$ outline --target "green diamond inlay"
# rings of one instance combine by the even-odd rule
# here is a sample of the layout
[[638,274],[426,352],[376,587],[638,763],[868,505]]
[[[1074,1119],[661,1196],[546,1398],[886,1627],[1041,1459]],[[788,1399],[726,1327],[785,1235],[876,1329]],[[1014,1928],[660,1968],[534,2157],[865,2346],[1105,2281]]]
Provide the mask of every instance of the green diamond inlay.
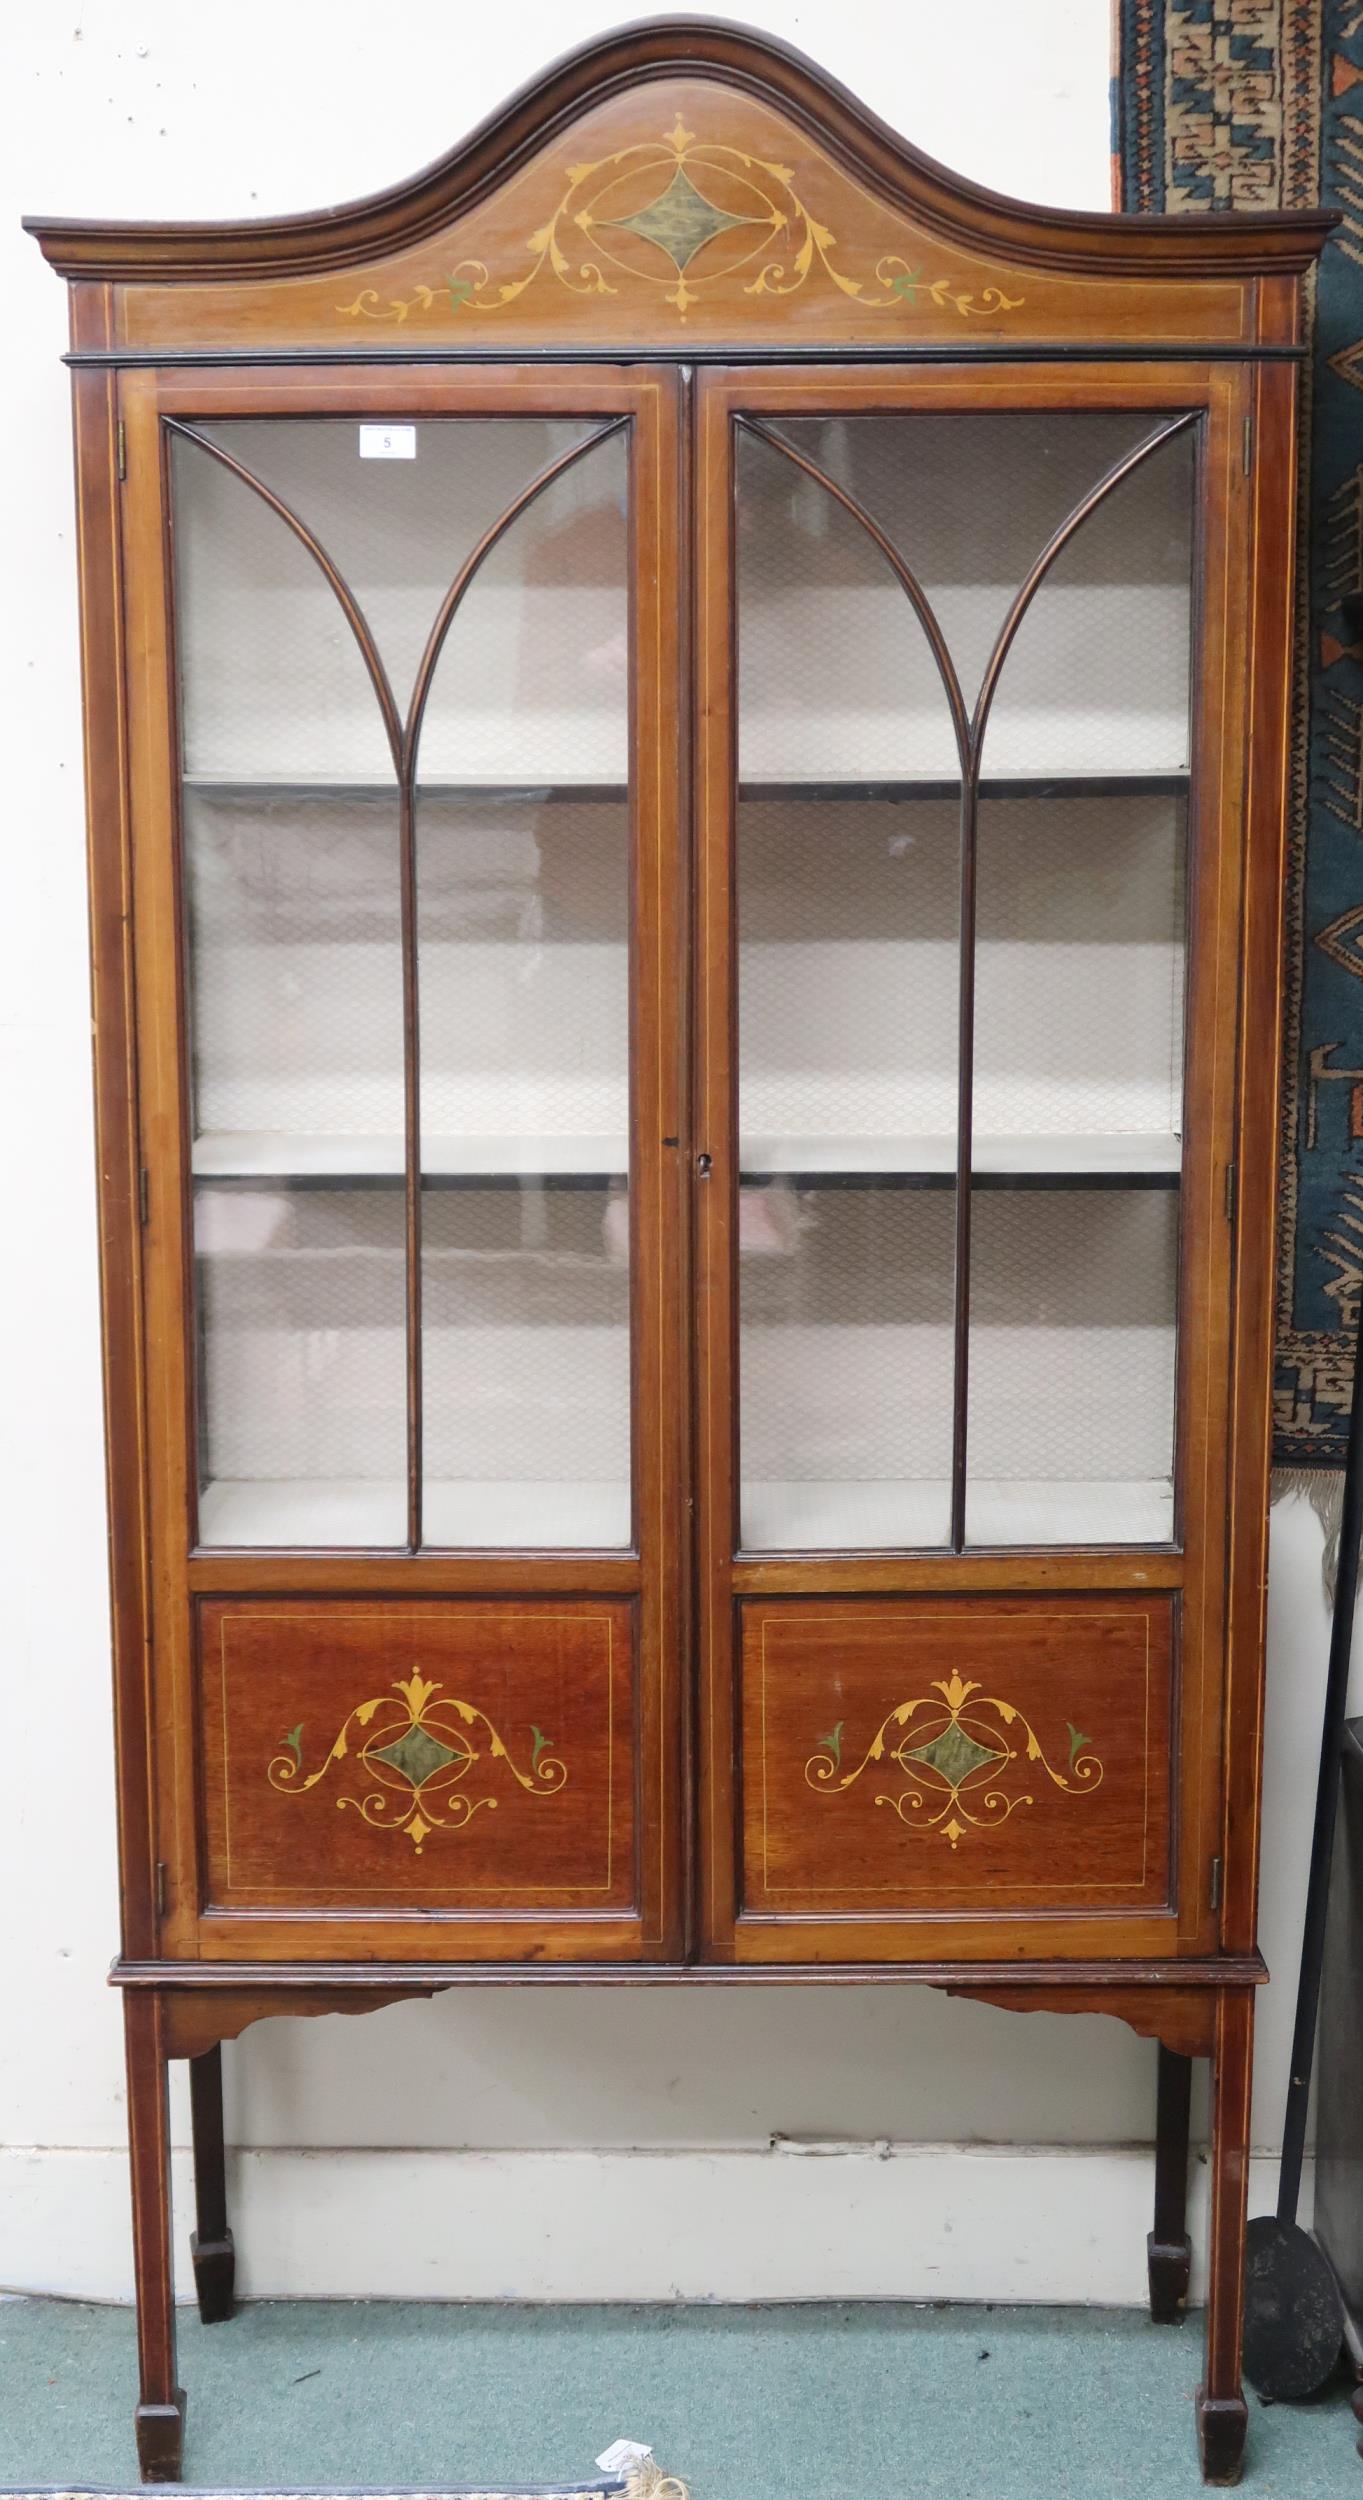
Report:
[[366,1750],[369,1759],[388,1763],[417,1790],[439,1770],[468,1753],[469,1749],[450,1747],[434,1736],[424,1726],[412,1725],[389,1745]]
[[958,1789],[969,1775],[986,1763],[1007,1759],[1006,1750],[999,1748],[989,1748],[979,1743],[954,1720],[942,1733],[922,1746],[904,1751],[901,1759],[920,1761],[941,1775],[953,1789]]
[[681,275],[702,248],[725,230],[756,221],[721,210],[699,192],[683,167],[679,167],[666,191],[649,205],[628,218],[604,219],[600,223],[629,230],[662,248]]

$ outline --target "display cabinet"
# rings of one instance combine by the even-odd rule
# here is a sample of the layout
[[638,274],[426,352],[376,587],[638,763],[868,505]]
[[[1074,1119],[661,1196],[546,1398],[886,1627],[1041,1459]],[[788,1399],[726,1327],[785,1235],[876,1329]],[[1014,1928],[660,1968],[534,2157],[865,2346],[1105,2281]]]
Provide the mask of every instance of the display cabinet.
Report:
[[1287,736],[1299,287],[1323,232],[1310,216],[1131,220],[1018,207],[945,174],[768,38],[684,20],[608,37],[561,65],[452,155],[398,190],[326,215],[196,229],[31,222],[72,292],[91,865],[127,2032],[145,2475],[178,2475],[183,2421],[170,2295],[166,2063],[191,2060],[204,2314],[231,2310],[219,2046],[262,2015],[360,2010],[462,1981],[922,1982],[1018,2009],[1108,2010],[1162,2044],[1154,2305],[1185,2291],[1186,2057],[1215,2065],[1204,2468],[1233,2480],[1245,2431],[1238,2342],[1253,1991],[1279,923]]

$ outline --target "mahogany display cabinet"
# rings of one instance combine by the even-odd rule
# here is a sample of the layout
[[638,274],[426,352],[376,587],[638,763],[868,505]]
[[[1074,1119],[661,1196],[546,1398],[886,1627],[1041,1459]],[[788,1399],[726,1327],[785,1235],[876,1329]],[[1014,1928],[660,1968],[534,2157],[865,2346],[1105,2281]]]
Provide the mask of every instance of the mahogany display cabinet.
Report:
[[71,292],[86,713],[123,1914],[144,2475],[175,2478],[183,2443],[168,2243],[167,2060],[191,2060],[204,2314],[231,2309],[219,2046],[261,2016],[363,2010],[458,1982],[922,1982],[1017,2010],[1108,2011],[1162,2044],[1154,2304],[1185,2291],[1186,2059],[1215,2066],[1203,2467],[1233,2480],[1245,2432],[1239,2351],[1255,1942],[1275,1118],[1301,287],[1325,228],[1309,215],[1127,220],[1010,204],[941,170],[780,44],[714,23],[668,20],[590,44],[412,182],[329,214],[195,227],[30,221]]

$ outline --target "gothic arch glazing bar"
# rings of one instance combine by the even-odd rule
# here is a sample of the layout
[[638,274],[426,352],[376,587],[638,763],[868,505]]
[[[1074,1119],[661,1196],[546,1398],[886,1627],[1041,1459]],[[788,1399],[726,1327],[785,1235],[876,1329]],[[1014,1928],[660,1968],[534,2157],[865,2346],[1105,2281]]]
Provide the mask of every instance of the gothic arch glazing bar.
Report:
[[1164,445],[1199,421],[1195,410],[1155,422],[1132,448],[1118,457],[1053,532],[1015,594],[986,663],[970,719],[968,764],[962,787],[961,851],[958,1148],[956,1207],[956,1289],[953,1361],[954,1391],[951,1533],[952,1552],[962,1552],[966,1539],[970,1376],[976,1006],[979,800],[983,756],[989,720],[1003,668],[1027,612],[1052,569],[1088,519]]
[[255,494],[291,531],[316,564],[337,599],[362,656],[380,708],[396,774],[402,776],[404,732],[394,695],[371,629],[349,585],[317,536],[281,496],[209,435],[173,416],[162,419],[168,433],[195,445]]
[[420,963],[417,904],[416,773],[422,731],[435,670],[464,599],[489,558],[524,514],[590,451],[628,428],[630,419],[622,415],[599,425],[543,465],[479,537],[450,583],[431,626],[416,671],[403,733],[400,810],[405,975],[409,985],[409,1046],[406,1059],[406,1171],[408,1276],[409,1546],[414,1552],[422,1546],[424,1486],[423,1236],[421,1124]]
[[[599,442],[629,432],[630,413],[559,418],[547,411],[548,422],[571,426],[575,439],[554,452],[510,494],[514,480],[506,475],[507,455],[494,459],[489,484],[499,490],[500,509],[486,526],[476,514],[468,514],[458,527],[469,528],[467,549],[441,592],[417,657],[405,705],[394,690],[401,673],[401,636],[397,630],[404,623],[380,588],[373,601],[353,586],[356,551],[339,561],[326,542],[325,523],[320,531],[301,515],[308,508],[305,492],[301,511],[297,485],[308,482],[310,458],[321,456],[324,475],[334,472],[338,436],[335,427],[309,419],[260,420],[245,442],[230,447],[209,430],[217,418],[190,421],[166,412],[162,420],[165,431],[176,443],[195,446],[223,474],[241,484],[262,514],[277,520],[314,570],[327,583],[348,629],[340,639],[323,634],[319,638],[308,627],[297,583],[286,568],[281,575],[282,601],[272,627],[264,606],[237,617],[232,602],[232,584],[215,579],[214,546],[221,553],[227,521],[204,522],[211,534],[202,541],[198,572],[213,613],[212,631],[220,636],[225,629],[234,640],[239,657],[232,698],[240,727],[264,718],[263,743],[260,736],[242,750],[256,773],[294,769],[279,763],[260,765],[274,733],[265,716],[291,719],[296,724],[285,743],[290,745],[306,779],[258,784],[265,794],[255,806],[296,806],[288,793],[314,786],[319,801],[323,790],[339,785],[350,798],[331,804],[342,809],[335,831],[342,858],[348,843],[353,860],[357,818],[344,813],[352,801],[367,793],[371,820],[381,783],[373,778],[378,748],[370,733],[351,726],[360,719],[353,692],[339,748],[329,743],[331,735],[300,678],[297,701],[289,702],[286,686],[281,710],[281,669],[286,679],[295,665],[305,671],[318,669],[328,685],[334,664],[327,654],[355,646],[378,705],[384,744],[394,774],[393,801],[396,809],[398,871],[390,889],[396,895],[395,979],[401,979],[401,1149],[403,1205],[403,1329],[406,1536],[395,1540],[387,1528],[303,1527],[297,1535],[281,1531],[281,1542],[385,1544],[403,1541],[411,1552],[421,1541],[423,1385],[422,1385],[422,1171],[420,1126],[419,936],[417,925],[415,822],[417,764],[432,681],[450,631],[469,591],[488,561],[522,516]],[[335,1139],[329,1161],[324,1155],[322,1169],[331,1172],[333,1188],[362,1190],[377,1223],[381,1199],[373,1196],[374,1182],[398,1179],[396,1166],[382,1159],[371,1173],[350,1173]],[[327,928],[351,908],[340,889],[330,889],[316,897],[319,908],[308,915],[299,893],[287,907],[297,924],[301,911],[325,941]],[[297,1194],[306,1185],[302,1177],[283,1181],[293,1210],[289,1222],[302,1222],[306,1234],[327,1214],[328,1203],[316,1195],[319,1177],[304,1198]],[[254,835],[249,838],[259,853],[262,894],[277,893],[280,873],[292,878],[289,856]],[[305,1325],[322,1343],[334,1322],[327,1321],[325,1295],[306,1324],[301,1311],[298,1320],[284,1323],[287,1361],[302,1356],[294,1330]],[[223,1167],[223,1155],[215,1145],[205,1166],[208,1180],[230,1185],[238,1178],[235,1216],[239,1222],[250,1212],[239,1191],[246,1180]],[[282,474],[276,474],[276,451],[260,454],[266,473],[258,476],[249,446],[262,421],[272,429]],[[200,691],[219,682],[206,649],[194,665],[194,682]],[[237,1405],[244,1410],[270,1392],[263,1375],[253,1392],[243,1376]],[[435,422],[447,438],[463,424],[475,423],[480,412],[472,410],[467,418],[438,413]],[[355,514],[364,510],[363,499],[332,473],[332,490],[353,499],[337,509]],[[361,783],[348,784],[344,778],[359,753],[368,758],[359,768],[370,777]],[[267,1008],[264,1020],[257,1016],[258,1057],[266,1047],[264,1035],[271,1008],[277,1014],[278,1002]],[[199,1396],[201,1440],[204,1438],[204,1405],[212,1402],[207,1384],[201,1380]],[[258,1533],[253,1524],[240,1535],[226,1534],[224,1542],[253,1542]],[[532,456],[539,446],[532,426],[521,434]],[[344,1011],[334,994],[327,1012],[332,1023]],[[492,426],[508,445],[518,429]],[[348,1365],[356,1359],[342,1339],[341,1362]],[[296,1161],[297,1143],[287,1137],[280,1141]],[[282,1279],[289,1270],[283,1258],[275,1261],[276,1275]],[[337,712],[323,698],[323,712],[334,724]],[[330,443],[318,456],[307,447]],[[342,529],[342,539],[356,537],[353,529]],[[367,954],[374,958],[381,951],[370,945]],[[362,1200],[353,1200],[359,1221]],[[356,1138],[357,1147],[377,1142]],[[370,1396],[356,1387],[355,1399]],[[382,514],[387,505],[381,502],[375,513]],[[224,752],[234,743],[230,732]],[[392,1125],[381,1118],[374,1126]],[[250,785],[238,783],[244,795]],[[356,1050],[363,1051],[364,1043],[357,1040]]]
[[[875,461],[864,471],[853,439],[861,429],[848,424],[841,460],[836,440],[826,451],[822,428],[837,421],[831,408],[825,420],[812,390],[798,410],[812,437],[803,444],[787,439],[780,419],[739,406],[732,413],[737,436],[759,439],[819,488],[875,549],[904,593],[924,633],[950,710],[959,767],[957,1033],[951,1339],[952,1429],[949,1532],[942,1541],[958,1553],[966,1542],[967,1447],[970,1412],[972,1247],[975,1095],[978,837],[986,739],[1001,678],[1019,632],[1038,595],[1084,525],[1163,447],[1199,424],[1198,410],[1163,411],[1143,422],[1135,414],[1126,421],[1126,439],[1115,456],[1110,456],[1112,429],[1123,425],[1120,408],[1098,421],[1099,475],[1085,493],[1077,493],[1081,479],[1067,476],[1065,459],[1048,480],[1045,442],[1036,493],[1040,553],[1016,544],[1021,515],[1012,515],[1008,538],[1018,570],[1001,575],[971,573],[972,556],[988,555],[992,542],[988,502],[975,506],[975,540],[956,541],[954,558],[939,546],[936,560],[964,562],[964,572],[923,573],[916,553],[912,566],[902,551],[904,514],[891,494],[888,513],[882,509],[883,485],[866,493],[860,480],[877,476]],[[1004,613],[1001,625],[988,618],[987,639],[979,641],[979,620],[961,616],[962,585],[978,580],[980,596],[997,579]],[[812,649],[827,650],[872,630],[863,617],[838,624],[825,597],[826,614],[805,627]],[[900,495],[913,493],[915,410],[907,404],[902,411],[903,438],[897,463]],[[919,789],[946,792],[940,761],[921,764]],[[951,457],[952,420],[944,409],[936,423],[941,439],[929,460]],[[928,543],[933,539],[931,476],[924,481]],[[1056,519],[1055,493],[1067,489],[1078,498]],[[972,704],[962,692],[962,674],[968,669],[979,685]],[[892,422],[890,410],[867,405],[865,421]],[[946,1176],[925,1168],[918,1185],[940,1187]],[[818,535],[807,519],[799,527],[811,552]],[[996,420],[967,416],[966,426],[1009,422],[1002,410]],[[1047,773],[1054,775],[1063,759],[1063,748],[1047,758]],[[1067,465],[1082,457],[1086,435],[1076,438]],[[1057,681],[1055,706],[1064,713],[1066,680]],[[757,534],[759,516],[748,509],[748,534]],[[740,782],[753,786],[748,765],[740,763]],[[924,1538],[907,1532],[900,1541],[920,1544]],[[768,1543],[743,1532],[743,1545]],[[882,763],[865,767],[871,774],[889,769]],[[838,784],[830,780],[825,795],[832,799]],[[925,407],[924,416],[930,434],[935,422]],[[1109,428],[1106,446],[1100,437],[1103,424]],[[762,516],[769,531],[776,515]],[[905,691],[904,701],[912,711],[914,699]],[[740,516],[739,545],[746,543]],[[828,1541],[815,1533],[811,1543]]]
[[877,548],[911,604],[928,643],[950,711],[962,774],[969,771],[971,726],[963,691],[938,619],[916,575],[864,505],[812,459],[755,416],[746,415],[738,420],[743,430],[766,444],[819,486],[851,517]]

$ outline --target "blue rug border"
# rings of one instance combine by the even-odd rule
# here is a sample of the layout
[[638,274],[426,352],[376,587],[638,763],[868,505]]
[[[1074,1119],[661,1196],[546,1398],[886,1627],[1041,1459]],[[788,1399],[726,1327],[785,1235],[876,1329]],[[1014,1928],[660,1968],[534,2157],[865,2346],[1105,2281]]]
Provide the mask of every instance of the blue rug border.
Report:
[[[595,2500],[621,2500],[627,2489],[627,2478],[609,2477],[585,2481],[496,2486],[485,2483],[446,2485],[293,2486],[279,2485],[244,2487],[161,2482],[153,2488],[181,2500],[581,2500],[588,2494]],[[0,2486],[0,2500],[142,2500],[148,2486],[49,2483],[20,2486]]]
[[[1116,0],[1111,101],[1114,203],[1131,211],[1329,206],[1344,222],[1326,248],[1310,298],[1310,361],[1305,386],[1299,675],[1288,871],[1280,1205],[1275,1304],[1274,1461],[1282,1467],[1328,1468],[1342,1465],[1352,1381],[1351,1349],[1363,1302],[1363,621],[1340,604],[1340,499],[1363,499],[1363,225],[1363,19],[1356,0],[1273,0],[1251,20],[1229,0]],[[1353,760],[1340,770],[1341,722]],[[1356,595],[1363,597],[1363,544],[1358,546]]]

